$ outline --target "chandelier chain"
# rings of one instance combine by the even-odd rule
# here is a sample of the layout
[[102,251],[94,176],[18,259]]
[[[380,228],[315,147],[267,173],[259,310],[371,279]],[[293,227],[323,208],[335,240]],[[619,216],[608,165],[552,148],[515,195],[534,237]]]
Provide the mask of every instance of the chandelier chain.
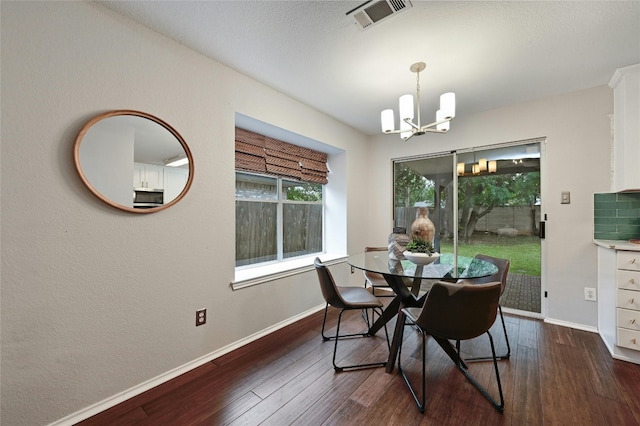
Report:
[[417,91],[416,96],[418,101],[418,105],[419,105],[420,95],[420,82],[419,77],[420,71],[416,72],[416,93]]

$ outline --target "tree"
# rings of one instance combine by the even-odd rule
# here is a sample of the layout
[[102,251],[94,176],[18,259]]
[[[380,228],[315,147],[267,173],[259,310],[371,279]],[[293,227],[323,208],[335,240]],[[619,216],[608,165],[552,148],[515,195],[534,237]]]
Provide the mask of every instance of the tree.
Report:
[[429,202],[433,203],[434,197],[434,182],[419,174],[404,164],[396,164],[394,171],[395,189],[395,207],[410,207],[414,206],[416,202]]
[[473,176],[460,178],[459,183],[459,204],[462,205],[462,212],[459,219],[459,236],[467,240],[470,239],[480,218],[490,213],[495,207],[507,205],[512,198],[512,193],[510,189],[510,182],[512,175],[488,175],[484,176]]
[[286,195],[286,200],[305,201],[322,201],[322,186],[318,184],[306,182],[300,182],[292,185],[291,183],[285,187]]
[[535,207],[540,199],[540,172],[530,172],[528,173],[520,173],[515,176],[513,184],[513,190],[515,197],[515,202],[518,205],[523,205],[528,206],[530,214],[530,221],[532,234],[534,235],[538,234],[538,228],[536,218],[536,211]]
[[459,204],[463,207],[459,220],[459,229],[461,237],[468,240],[472,235],[478,220],[492,211],[497,206],[529,206],[531,218],[531,230],[535,234],[537,230],[535,206],[539,200],[540,194],[540,177],[539,172],[461,177],[459,181]]

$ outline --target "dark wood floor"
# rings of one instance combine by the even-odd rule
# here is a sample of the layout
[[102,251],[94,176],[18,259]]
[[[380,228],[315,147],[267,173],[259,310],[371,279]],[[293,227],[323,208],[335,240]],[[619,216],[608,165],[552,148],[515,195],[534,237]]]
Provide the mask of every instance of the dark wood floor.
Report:
[[[427,400],[425,414],[420,414],[397,369],[390,375],[382,368],[335,373],[331,363],[333,342],[323,342],[320,336],[322,313],[317,313],[80,423],[84,425],[306,425],[548,425],[640,425],[640,366],[612,359],[597,334],[557,326],[526,318],[506,316],[512,351],[512,359],[499,362],[506,402],[504,414],[499,414],[466,380],[431,339],[428,344]],[[339,362],[386,359],[387,351],[382,330],[377,337],[340,341]],[[402,365],[418,377],[418,364],[412,357],[417,347],[417,333],[407,328]],[[470,363],[471,369],[481,382],[495,392],[491,363]],[[464,353],[478,353],[488,350],[486,336],[463,344]],[[345,328],[354,330],[364,325],[359,312],[347,312]],[[504,348],[504,338],[497,322],[492,331],[499,348]],[[333,313],[330,324],[334,326],[338,316]]]

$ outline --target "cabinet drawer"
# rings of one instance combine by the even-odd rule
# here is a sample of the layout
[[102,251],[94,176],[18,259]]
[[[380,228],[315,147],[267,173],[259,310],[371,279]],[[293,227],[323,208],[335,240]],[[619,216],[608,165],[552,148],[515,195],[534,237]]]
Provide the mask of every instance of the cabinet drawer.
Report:
[[617,273],[617,284],[618,288],[623,289],[633,290],[640,291],[640,271],[618,270]]
[[617,251],[617,269],[631,270],[640,271],[640,252],[630,251]]
[[617,292],[617,307],[622,308],[634,310],[640,310],[640,292],[628,290],[620,289]]
[[617,311],[617,326],[623,328],[633,330],[640,331],[640,311],[630,310],[618,308]]
[[640,331],[626,330],[628,329],[618,328],[617,332],[617,345],[619,346],[636,350],[640,350]]

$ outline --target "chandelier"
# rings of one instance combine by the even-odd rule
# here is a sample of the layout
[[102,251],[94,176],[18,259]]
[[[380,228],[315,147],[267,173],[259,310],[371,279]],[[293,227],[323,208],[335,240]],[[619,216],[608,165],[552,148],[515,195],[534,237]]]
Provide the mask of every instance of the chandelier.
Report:
[[440,95],[440,108],[436,113],[436,121],[426,125],[422,126],[420,120],[420,86],[419,75],[426,67],[425,62],[418,62],[410,66],[410,71],[416,73],[417,125],[414,121],[414,107],[413,96],[409,94],[404,95],[399,98],[400,130],[395,130],[395,124],[394,113],[392,109],[386,109],[381,112],[381,118],[382,132],[386,134],[400,134],[401,139],[407,140],[416,135],[422,135],[427,132],[440,133],[446,133],[449,129],[450,122],[455,116],[455,93],[451,92]]

